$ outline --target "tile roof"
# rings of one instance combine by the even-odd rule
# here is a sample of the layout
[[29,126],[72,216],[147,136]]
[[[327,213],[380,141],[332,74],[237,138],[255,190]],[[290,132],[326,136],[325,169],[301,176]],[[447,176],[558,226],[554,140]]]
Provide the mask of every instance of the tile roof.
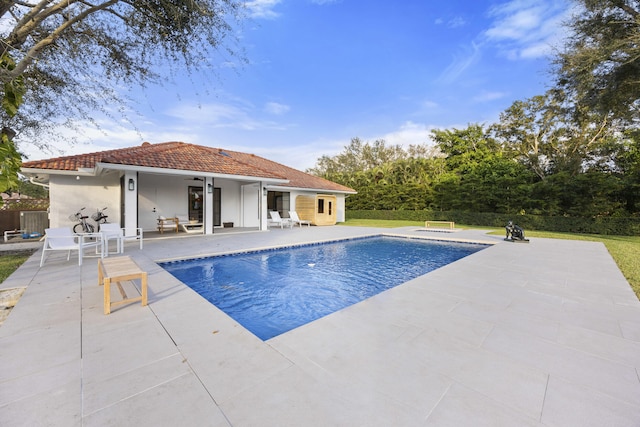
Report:
[[297,170],[255,155],[179,142],[169,142],[154,144],[146,142],[139,146],[26,162],[21,165],[26,169],[38,169],[46,171],[75,171],[95,168],[98,163],[104,163],[177,170],[274,179],[288,179],[289,183],[278,185],[299,188],[356,193],[353,189],[329,181]]
[[297,188],[308,188],[321,189],[341,192],[356,193],[356,191],[350,188],[322,178],[302,172],[300,171],[255,155],[245,153],[226,150],[220,150],[227,153],[232,157],[242,162],[257,168],[269,170],[287,178],[290,182],[286,184],[279,184],[279,186]]

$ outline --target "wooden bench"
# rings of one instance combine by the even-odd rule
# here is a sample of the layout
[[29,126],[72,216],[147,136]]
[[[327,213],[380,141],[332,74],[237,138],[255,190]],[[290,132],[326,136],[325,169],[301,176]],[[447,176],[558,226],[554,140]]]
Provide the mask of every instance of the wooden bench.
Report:
[[14,230],[4,231],[4,242],[8,242],[10,238],[20,236],[27,232],[26,231],[21,229],[19,230],[18,229]]
[[158,220],[158,230],[162,235],[165,229],[176,231],[174,232],[179,233],[179,219],[176,217],[170,217],[166,218],[161,216]]
[[[141,301],[142,306],[147,306],[147,273],[141,269],[129,256],[118,256],[120,257],[101,258],[98,263],[98,278],[100,286],[104,285],[104,314],[110,314],[112,306],[116,306],[137,301]],[[138,297],[128,298],[126,293],[120,282],[133,280],[136,279],[141,279],[141,295]],[[123,299],[121,301],[111,302],[110,288],[111,282],[115,282]]]
[[449,221],[431,221],[427,220],[426,222],[425,220],[425,228],[430,228],[432,227],[430,226],[435,224],[440,226],[444,225],[448,225],[449,229],[454,229],[455,227],[455,222]]

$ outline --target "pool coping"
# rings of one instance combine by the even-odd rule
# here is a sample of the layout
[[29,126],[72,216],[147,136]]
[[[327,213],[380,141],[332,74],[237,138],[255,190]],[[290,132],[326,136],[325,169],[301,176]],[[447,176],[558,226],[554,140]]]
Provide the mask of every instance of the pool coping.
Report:
[[[338,238],[315,241],[304,243],[290,244],[286,244],[275,246],[262,247],[225,252],[221,252],[205,254],[200,254],[195,257],[179,257],[154,260],[158,264],[184,261],[192,259],[200,259],[212,257],[235,255],[240,254],[291,248],[309,246],[332,243],[336,242],[353,240],[371,238],[380,236],[397,237],[411,239],[418,239],[434,241],[488,245],[494,245],[498,242],[488,240],[474,239],[446,238],[431,236],[410,235],[398,233],[389,233],[385,232],[374,234],[344,238]],[[415,230],[419,232],[424,230]]]
[[[146,242],[143,252],[129,244],[125,252],[149,272],[149,306],[133,304],[102,315],[102,290],[98,285],[94,259],[80,267],[73,261],[52,258],[40,269],[37,252],[0,287],[28,286],[24,294],[0,330],[0,407],[5,425],[166,425],[261,426],[284,425],[404,425],[408,426],[477,424],[494,425],[640,425],[640,405],[635,398],[640,392],[640,304],[602,243],[541,239],[532,239],[528,245],[514,245],[480,231],[461,231],[455,237],[493,241],[492,246],[355,305],[264,342],[255,337],[158,266],[153,260],[197,252],[218,252],[366,234],[388,230],[340,226],[282,230],[238,236],[212,236]],[[393,233],[416,234],[411,227]]]
[[[380,289],[374,294],[363,297],[358,297],[354,289],[349,289],[348,293],[351,298],[356,297],[358,301],[350,303],[330,312],[278,333],[267,338],[263,337],[256,329],[248,326],[237,316],[238,308],[232,310],[233,314],[212,300],[220,301],[220,295],[211,295],[209,286],[202,287],[201,277],[197,276],[195,283],[185,281],[180,276],[180,264],[220,258],[224,258],[248,255],[272,254],[281,251],[309,248],[340,243],[347,243],[371,240],[378,238],[388,238],[399,240],[430,242],[437,244],[461,244],[470,247],[478,246],[477,250],[484,250],[496,242],[481,243],[477,240],[470,241],[430,238],[394,233],[378,233],[367,235],[345,238],[293,244],[264,248],[255,248],[238,251],[218,253],[214,255],[201,255],[194,257],[175,259],[164,261],[155,261],[159,266],[164,269],[186,286],[193,290],[210,303],[222,311],[264,342],[297,328],[372,297],[421,276],[455,262],[462,258],[473,255],[476,251],[471,252],[444,264],[418,275],[386,288]],[[276,322],[272,324],[275,329],[281,330],[282,323]],[[260,285],[268,286],[269,281],[260,280]],[[312,281],[313,285],[322,285],[318,281]],[[375,280],[376,286],[381,285],[379,279]],[[251,310],[251,307],[243,307],[243,310]],[[177,272],[173,269],[177,266],[179,268]],[[257,297],[252,294],[251,300]],[[348,291],[341,287],[342,292]],[[309,303],[305,299],[302,303]],[[198,267],[203,266],[199,262]],[[322,276],[326,277],[327,273]]]

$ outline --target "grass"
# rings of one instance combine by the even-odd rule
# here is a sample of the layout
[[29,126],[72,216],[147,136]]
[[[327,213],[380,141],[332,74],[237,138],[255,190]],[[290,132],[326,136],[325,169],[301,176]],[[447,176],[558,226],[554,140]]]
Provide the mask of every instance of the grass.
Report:
[[0,283],[4,282],[4,280],[8,277],[21,265],[33,254],[34,250],[22,250],[24,251],[19,251],[3,252],[0,258]]
[[[531,231],[525,230],[526,237],[552,238],[570,240],[594,241],[603,243],[611,255],[638,298],[640,300],[640,236],[620,236],[590,235],[536,231]],[[368,219],[350,219],[341,225],[392,228],[409,226],[424,227],[424,221],[367,220]],[[469,226],[457,224],[457,228],[466,228],[492,230],[490,234],[504,235],[504,229],[500,228]]]

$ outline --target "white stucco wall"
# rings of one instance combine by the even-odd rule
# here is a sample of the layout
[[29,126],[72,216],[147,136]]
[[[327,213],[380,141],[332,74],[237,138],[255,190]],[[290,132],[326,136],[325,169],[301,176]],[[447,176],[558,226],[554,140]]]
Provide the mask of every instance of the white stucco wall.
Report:
[[[84,214],[90,217],[97,209],[108,208],[105,212],[108,216],[108,222],[120,223],[120,180],[117,174],[113,173],[99,178],[89,177],[64,176],[54,175],[50,176],[50,197],[51,203],[49,216],[50,222],[50,227],[72,227],[75,223],[68,218],[77,211],[85,206]],[[90,218],[90,223],[95,224]]]
[[247,226],[241,224],[241,186],[239,182],[222,179],[214,179],[214,187],[221,189],[221,227],[223,222],[233,222],[235,227],[242,226]]
[[[157,220],[158,216],[173,217],[188,217],[188,187],[202,187],[206,191],[203,181],[197,181],[181,176],[165,176],[139,173],[138,178],[138,224],[146,231],[152,231],[157,229]],[[236,227],[242,226],[247,227],[257,226],[258,222],[252,225],[243,224],[243,218],[242,209],[252,209],[257,212],[258,201],[256,197],[249,201],[245,199],[246,206],[242,206],[242,184],[236,181],[221,179],[214,179],[214,187],[221,189],[221,225],[225,222],[233,222]]]
[[[50,210],[50,226],[55,227],[73,226],[75,223],[68,218],[84,206],[84,213],[90,217],[99,208],[107,207],[108,222],[121,224],[121,204],[120,173],[111,172],[99,177],[70,176],[51,175],[50,180],[50,194],[52,203]],[[201,187],[206,191],[204,182],[191,179],[187,176],[172,176],[138,173],[134,192],[130,192],[127,188],[128,179],[125,179],[125,188],[124,193],[126,197],[137,197],[137,218],[128,219],[147,232],[157,230],[157,220],[158,216],[175,217],[188,217],[188,186]],[[221,188],[221,223],[233,222],[235,227],[260,227],[260,208],[266,209],[266,205],[261,189],[265,185],[258,183],[244,182],[222,179],[214,179],[214,187]],[[336,218],[339,223],[345,221],[345,195],[337,195]],[[295,198],[300,195],[316,195],[316,192],[293,190],[290,194],[290,209],[295,209]],[[131,206],[134,213],[135,206]]]
[[169,217],[173,217],[177,216],[184,217],[188,216],[188,186],[203,186],[201,181],[186,180],[187,177],[144,174],[140,173],[138,176],[138,225],[145,231],[152,231],[157,229],[157,218],[160,216]]
[[343,194],[336,194],[336,204],[337,202],[336,211],[336,220],[338,223],[343,222],[345,222],[346,218],[346,213],[345,215],[346,210],[345,205],[345,195]]
[[242,185],[242,217],[239,226],[244,227],[260,227],[260,215],[262,204],[260,200],[262,196],[261,186],[257,183]]

